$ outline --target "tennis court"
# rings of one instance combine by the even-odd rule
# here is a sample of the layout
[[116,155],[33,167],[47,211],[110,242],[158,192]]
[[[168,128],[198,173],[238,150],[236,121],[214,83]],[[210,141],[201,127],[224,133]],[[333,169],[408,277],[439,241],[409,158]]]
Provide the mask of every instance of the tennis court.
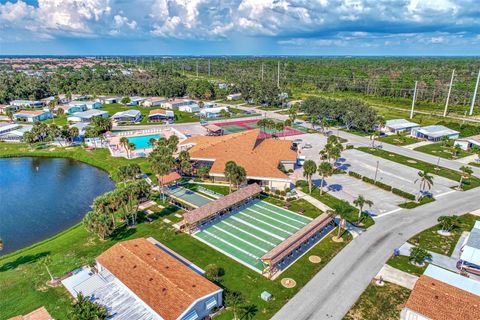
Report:
[[172,186],[166,189],[166,193],[173,198],[190,205],[194,207],[199,207],[204,205],[214,200],[191,190],[180,186]]
[[217,221],[203,228],[198,232],[194,234],[196,238],[233,259],[254,270],[261,273],[263,269],[263,265],[259,258],[278,245],[287,238],[309,223],[311,219],[274,205],[264,201],[255,200],[240,208],[240,210],[225,218]]
[[[258,120],[253,120],[242,120],[231,122],[225,122],[215,123],[215,125],[222,127],[225,133],[230,134],[259,128],[258,123],[257,125]],[[278,131],[274,129],[262,129],[261,136],[262,134],[262,138],[268,138],[275,134],[278,137],[284,137],[304,134],[307,130],[305,127],[294,125],[290,127],[285,127],[283,131]]]

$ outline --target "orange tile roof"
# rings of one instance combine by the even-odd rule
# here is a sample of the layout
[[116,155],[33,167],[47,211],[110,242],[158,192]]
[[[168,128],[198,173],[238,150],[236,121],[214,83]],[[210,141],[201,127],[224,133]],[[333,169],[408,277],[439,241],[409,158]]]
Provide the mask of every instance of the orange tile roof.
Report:
[[20,111],[15,114],[26,114],[37,115],[41,115],[45,112],[41,111],[27,110],[22,110],[24,111]]
[[175,181],[181,179],[181,175],[174,171],[166,175],[162,176],[157,175],[157,177],[159,181],[159,183],[161,183],[164,185],[166,185]]
[[449,320],[453,319],[472,320],[480,319],[480,297],[474,294],[437,280],[423,274],[416,283],[405,306],[413,311],[433,320]]
[[8,319],[11,320],[53,320],[53,318],[44,307],[41,307],[37,309],[26,315],[22,316],[18,316]]
[[97,261],[106,268],[144,302],[165,320],[177,319],[192,303],[198,299],[219,291],[220,288],[144,238],[139,238],[118,243],[97,257]]
[[218,137],[204,136],[198,136],[189,138],[182,142],[181,145],[195,144],[189,149],[189,153],[192,159],[211,159],[214,163],[209,173],[223,175],[225,166],[228,161],[234,161],[239,165],[245,168],[248,177],[254,177],[288,179],[288,176],[281,172],[278,168],[280,161],[295,161],[297,156],[295,151],[291,150],[291,141],[286,140],[258,139],[260,133],[260,129],[246,131]]
[[149,116],[160,114],[162,115],[166,115],[166,110],[162,109],[153,109],[155,110],[151,110],[149,113]]

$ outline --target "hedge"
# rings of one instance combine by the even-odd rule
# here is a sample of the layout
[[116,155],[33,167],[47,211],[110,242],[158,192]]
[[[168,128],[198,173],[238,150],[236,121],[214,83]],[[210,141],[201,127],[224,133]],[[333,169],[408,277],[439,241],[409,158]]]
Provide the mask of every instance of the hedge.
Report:
[[386,184],[379,181],[375,182],[375,185],[385,190],[390,192],[391,190],[392,192],[392,186]]
[[359,173],[352,171],[348,171],[348,175],[354,177],[358,179],[362,179],[362,175],[359,174]]
[[370,177],[363,176],[362,180],[365,182],[372,184],[376,184],[375,183],[374,179],[368,178]]
[[412,194],[396,188],[393,188],[392,190],[392,194],[393,193],[400,196],[413,201],[416,199],[416,196]]

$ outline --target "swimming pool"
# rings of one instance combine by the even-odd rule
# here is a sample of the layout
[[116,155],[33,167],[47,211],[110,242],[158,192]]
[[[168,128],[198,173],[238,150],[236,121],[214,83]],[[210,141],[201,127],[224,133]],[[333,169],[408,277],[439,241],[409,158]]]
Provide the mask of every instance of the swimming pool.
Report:
[[141,149],[152,148],[149,141],[153,138],[154,139],[158,139],[162,136],[159,134],[155,134],[151,135],[139,136],[128,138],[129,142],[134,144],[135,145],[135,149]]

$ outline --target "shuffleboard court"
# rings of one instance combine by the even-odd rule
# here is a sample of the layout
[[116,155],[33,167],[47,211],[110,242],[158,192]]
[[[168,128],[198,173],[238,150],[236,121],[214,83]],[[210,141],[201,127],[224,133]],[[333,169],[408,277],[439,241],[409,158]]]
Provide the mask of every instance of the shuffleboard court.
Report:
[[170,196],[195,207],[200,207],[214,200],[207,197],[184,187],[180,186],[174,186],[167,188],[166,193]]
[[194,237],[233,259],[254,270],[261,273],[264,267],[259,258],[264,255],[300,229],[312,221],[312,219],[306,217],[264,201],[254,200],[226,218],[222,219],[215,223],[200,229],[200,231],[194,234]]

